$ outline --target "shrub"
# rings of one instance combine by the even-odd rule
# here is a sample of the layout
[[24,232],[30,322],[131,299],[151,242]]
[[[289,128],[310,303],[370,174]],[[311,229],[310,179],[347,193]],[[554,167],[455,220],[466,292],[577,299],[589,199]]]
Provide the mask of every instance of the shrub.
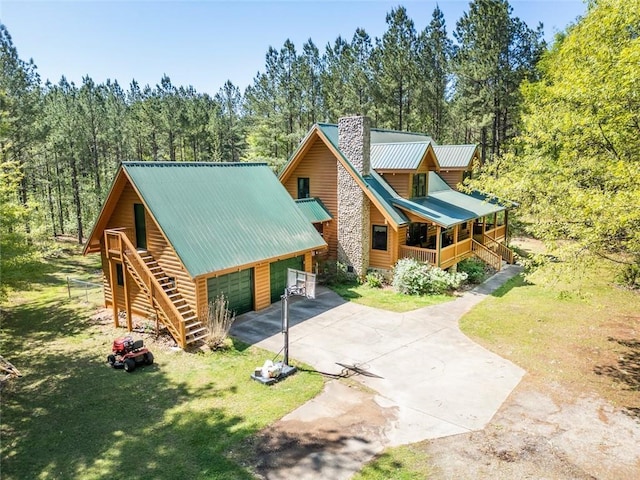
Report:
[[482,283],[486,276],[486,267],[484,263],[480,260],[472,257],[464,260],[458,263],[457,267],[458,271],[466,273],[468,277],[467,280],[469,283],[478,284]]
[[336,261],[323,261],[319,267],[318,281],[324,284],[329,285],[349,284],[357,281],[355,274],[348,272],[346,265]]
[[617,281],[621,284],[627,287],[632,288],[640,288],[640,263],[626,264],[619,273],[617,277]]
[[380,272],[376,271],[372,271],[366,274],[366,282],[369,287],[376,288],[380,288],[384,285],[385,281],[384,276]]
[[213,351],[224,347],[231,326],[235,320],[235,314],[228,309],[228,302],[224,295],[219,295],[216,299],[207,305],[201,317],[208,331],[205,342]]
[[449,273],[439,268],[430,266],[412,259],[405,258],[398,261],[395,266],[392,284],[395,290],[401,293],[412,295],[439,294],[459,287],[467,278],[467,273]]

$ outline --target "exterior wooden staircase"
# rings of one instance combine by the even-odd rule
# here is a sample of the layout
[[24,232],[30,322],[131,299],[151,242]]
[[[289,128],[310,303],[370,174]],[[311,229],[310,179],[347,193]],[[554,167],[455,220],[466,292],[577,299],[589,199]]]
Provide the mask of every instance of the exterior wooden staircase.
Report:
[[471,244],[472,248],[472,252],[474,256],[475,256],[491,267],[496,271],[500,271],[502,266],[502,259],[499,255],[476,240],[472,240]]
[[121,261],[136,283],[149,299],[149,303],[153,312],[161,323],[166,327],[181,348],[185,348],[191,344],[196,344],[204,340],[208,332],[206,327],[198,318],[196,314],[179,292],[171,278],[167,275],[149,252],[136,250],[124,231],[117,229],[105,231],[108,258],[113,258]]
[[146,265],[149,270],[155,277],[166,295],[176,308],[183,318],[186,344],[192,344],[205,339],[207,333],[207,329],[197,317],[197,315],[182,296],[176,287],[175,282],[171,278],[167,276],[158,263],[148,251],[137,252]]
[[514,252],[509,247],[502,243],[497,241],[486,235],[483,235],[482,242],[484,246],[498,255],[505,261],[509,264],[514,264]]

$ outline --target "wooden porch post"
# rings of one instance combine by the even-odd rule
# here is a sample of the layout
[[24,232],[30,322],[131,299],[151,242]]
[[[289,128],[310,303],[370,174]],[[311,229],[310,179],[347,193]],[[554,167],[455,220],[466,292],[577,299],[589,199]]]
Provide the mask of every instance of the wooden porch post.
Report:
[[132,320],[130,302],[130,293],[128,287],[128,283],[127,279],[128,275],[128,271],[125,267],[124,260],[123,256],[123,283],[125,304],[126,314],[126,318],[128,331],[132,331]]
[[497,212],[494,212],[493,217],[493,237],[494,241],[496,239],[497,231]]
[[459,229],[459,225],[455,225],[454,228],[454,258],[457,258],[458,254],[458,245]]
[[107,251],[107,259],[109,266],[109,283],[111,291],[112,301],[112,305],[114,325],[117,328],[119,325],[118,318],[117,295],[117,275],[115,265],[109,255],[108,250]]
[[509,232],[508,225],[508,210],[504,210],[504,226],[505,230],[504,239],[505,237],[504,243],[507,244],[509,243],[508,232]]
[[437,225],[436,246],[436,266],[440,267],[441,263],[441,226]]

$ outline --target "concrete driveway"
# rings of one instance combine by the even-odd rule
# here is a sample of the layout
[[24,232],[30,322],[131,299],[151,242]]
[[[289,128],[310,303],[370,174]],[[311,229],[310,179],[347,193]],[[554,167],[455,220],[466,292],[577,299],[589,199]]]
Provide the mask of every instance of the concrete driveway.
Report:
[[[327,288],[318,288],[316,300],[296,298],[290,303],[290,357],[304,362],[325,373],[340,374],[343,368],[338,363],[357,366],[365,372],[351,377],[377,392],[376,401],[382,408],[393,407],[397,412],[397,417],[386,433],[385,445],[398,445],[483,429],[525,373],[521,368],[481,347],[462,334],[457,326],[459,318],[509,278],[520,272],[519,266],[508,266],[482,285],[451,302],[406,313],[393,313],[346,302]],[[251,312],[240,317],[233,326],[230,335],[276,353],[283,348],[280,305],[276,304],[260,312]]]

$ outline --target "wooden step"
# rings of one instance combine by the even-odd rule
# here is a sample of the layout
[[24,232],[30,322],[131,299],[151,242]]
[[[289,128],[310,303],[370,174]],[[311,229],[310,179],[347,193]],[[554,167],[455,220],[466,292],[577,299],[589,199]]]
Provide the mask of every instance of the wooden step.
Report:
[[186,333],[187,336],[197,336],[197,335],[207,331],[206,327],[201,327],[196,329],[190,330],[187,332]]
[[186,338],[186,343],[189,345],[204,342],[207,336],[206,333],[194,337],[188,338]]

